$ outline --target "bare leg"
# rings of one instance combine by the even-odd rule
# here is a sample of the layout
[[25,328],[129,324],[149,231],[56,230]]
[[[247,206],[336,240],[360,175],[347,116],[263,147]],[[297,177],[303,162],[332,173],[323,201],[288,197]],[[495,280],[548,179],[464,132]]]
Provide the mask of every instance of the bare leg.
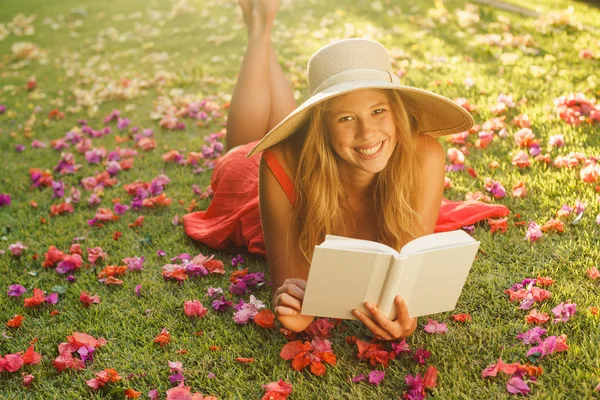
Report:
[[273,128],[295,109],[297,105],[291,86],[284,74],[282,70],[274,50],[271,45],[270,66],[270,78],[271,100],[271,108],[269,122],[267,132]]
[[239,0],[248,29],[248,44],[237,82],[235,86],[228,114],[226,142],[226,151],[237,146],[261,139],[268,130],[271,108],[270,72],[269,68],[270,64],[271,42],[270,35],[272,26],[278,7],[278,1],[271,1]]

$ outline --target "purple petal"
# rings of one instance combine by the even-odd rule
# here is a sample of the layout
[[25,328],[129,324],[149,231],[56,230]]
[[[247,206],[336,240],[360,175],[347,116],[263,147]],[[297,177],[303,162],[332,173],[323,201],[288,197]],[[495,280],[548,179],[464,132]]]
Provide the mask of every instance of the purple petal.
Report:
[[384,371],[380,371],[374,370],[369,373],[369,375],[368,380],[370,384],[377,385],[383,380],[385,376],[385,372]]
[[45,298],[45,301],[49,303],[50,304],[56,304],[58,300],[58,294],[56,291]]
[[9,286],[8,291],[8,296],[15,297],[20,297],[23,293],[28,292],[26,288],[19,284],[14,284]]

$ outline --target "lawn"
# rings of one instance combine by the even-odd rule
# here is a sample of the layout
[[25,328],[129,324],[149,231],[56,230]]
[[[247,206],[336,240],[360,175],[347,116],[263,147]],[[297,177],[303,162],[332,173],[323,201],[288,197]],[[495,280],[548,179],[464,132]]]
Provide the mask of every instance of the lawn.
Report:
[[[299,102],[307,98],[306,63],[313,52],[336,38],[359,37],[375,38],[390,50],[394,69],[405,84],[430,90],[455,100],[471,112],[478,126],[468,133],[440,139],[448,155],[445,197],[452,200],[476,199],[508,206],[512,212],[505,221],[485,221],[465,228],[482,245],[455,310],[429,317],[447,327],[447,333],[426,333],[427,318],[420,318],[417,331],[404,342],[380,343],[380,360],[358,359],[360,342],[372,342],[368,331],[359,322],[320,321],[321,332],[336,357],[335,365],[325,364],[325,374],[294,370],[279,354],[290,340],[310,341],[316,330],[289,340],[276,321],[274,329],[241,319],[234,309],[214,310],[212,293],[219,288],[232,304],[262,301],[266,309],[272,308],[267,263],[241,249],[213,250],[186,237],[180,220],[185,213],[206,209],[211,201],[210,181],[214,160],[222,154],[228,105],[247,40],[241,13],[235,1],[61,1],[25,0],[0,3],[0,148],[3,160],[0,176],[0,358],[0,399],[104,398],[149,397],[154,389],[160,399],[181,381],[194,392],[221,398],[262,398],[266,384],[282,380],[292,385],[290,399],[401,398],[411,390],[406,378],[438,371],[435,387],[423,389],[429,398],[477,399],[508,398],[516,390],[536,399],[599,397],[600,385],[600,163],[600,73],[600,10],[584,3],[542,1],[528,7],[541,13],[538,18],[466,1],[282,1],[273,36],[274,46]],[[185,263],[186,254],[222,261],[224,273],[164,276],[164,265]],[[249,273],[264,273],[265,282],[240,295],[229,292],[233,273],[247,268]],[[202,317],[186,316],[184,302],[199,300],[208,311]],[[368,382],[374,370],[386,373],[378,384]],[[548,320],[531,317],[533,309],[548,315]],[[210,260],[204,264],[211,272],[220,262]],[[460,323],[454,316],[469,313],[470,319]],[[135,187],[147,188],[145,202]]]

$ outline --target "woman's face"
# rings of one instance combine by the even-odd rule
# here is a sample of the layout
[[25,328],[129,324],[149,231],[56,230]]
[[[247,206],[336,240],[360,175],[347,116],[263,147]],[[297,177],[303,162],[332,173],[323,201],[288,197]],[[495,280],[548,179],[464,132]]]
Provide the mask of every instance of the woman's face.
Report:
[[[396,146],[397,138],[396,129],[390,105],[384,92],[376,90],[362,90],[339,96],[326,116],[326,122],[330,134],[332,147],[338,158],[338,167],[351,177],[371,177],[384,169]],[[358,150],[363,148],[362,155]]]

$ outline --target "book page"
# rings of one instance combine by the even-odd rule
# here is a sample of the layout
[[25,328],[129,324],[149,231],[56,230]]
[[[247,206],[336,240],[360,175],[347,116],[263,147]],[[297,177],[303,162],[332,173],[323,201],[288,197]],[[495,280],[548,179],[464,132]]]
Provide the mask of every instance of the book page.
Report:
[[304,315],[348,319],[356,319],[351,311],[356,308],[366,312],[364,308],[365,296],[377,296],[369,301],[377,302],[392,258],[389,254],[356,251],[345,249],[332,249],[316,246],[313,255],[301,312]]
[[420,266],[411,270],[411,274],[405,272],[404,276],[406,280],[402,282],[399,294],[404,297],[411,317],[415,317],[449,311],[454,309],[472,265],[480,243],[476,241],[472,244],[429,251],[417,254],[420,259]]
[[346,237],[331,235],[327,234],[324,242],[319,245],[321,247],[334,248],[347,249],[345,248],[363,251],[376,252],[394,255],[397,259],[401,255],[394,249],[382,243],[361,239],[350,238]]
[[453,231],[435,233],[417,238],[406,244],[401,250],[399,254],[403,256],[420,252],[423,252],[434,249],[438,249],[463,245],[476,242],[469,234],[461,230],[457,230]]

